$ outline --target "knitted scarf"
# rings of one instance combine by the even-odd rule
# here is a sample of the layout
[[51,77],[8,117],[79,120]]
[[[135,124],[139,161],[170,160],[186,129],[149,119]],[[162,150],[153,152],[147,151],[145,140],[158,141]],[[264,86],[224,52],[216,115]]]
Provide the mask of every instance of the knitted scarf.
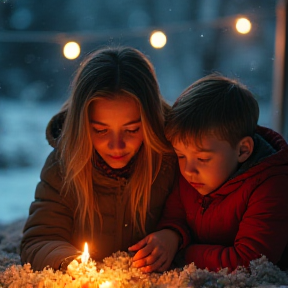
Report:
[[133,170],[133,168],[135,161],[136,155],[129,161],[127,165],[122,168],[116,169],[113,168],[109,166],[99,154],[96,150],[95,150],[93,154],[92,161],[93,166],[103,175],[113,179],[117,179],[122,178],[128,179],[131,175]]

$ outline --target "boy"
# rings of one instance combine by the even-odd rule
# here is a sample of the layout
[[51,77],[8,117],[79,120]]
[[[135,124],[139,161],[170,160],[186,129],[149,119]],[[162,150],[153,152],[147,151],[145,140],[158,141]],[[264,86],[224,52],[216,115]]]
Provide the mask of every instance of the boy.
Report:
[[169,268],[177,250],[183,252],[186,265],[192,262],[199,268],[215,271],[227,267],[232,271],[239,266],[248,266],[251,261],[264,255],[272,262],[282,268],[288,268],[288,145],[282,137],[274,131],[257,125],[259,114],[258,104],[249,90],[240,83],[217,74],[211,74],[197,81],[184,91],[173,106],[166,125],[166,137],[172,144],[177,154],[181,173],[178,184],[168,199],[159,228],[163,230],[151,234],[130,248],[130,251],[138,251],[134,257],[134,266],[141,267],[144,272],[163,271]]

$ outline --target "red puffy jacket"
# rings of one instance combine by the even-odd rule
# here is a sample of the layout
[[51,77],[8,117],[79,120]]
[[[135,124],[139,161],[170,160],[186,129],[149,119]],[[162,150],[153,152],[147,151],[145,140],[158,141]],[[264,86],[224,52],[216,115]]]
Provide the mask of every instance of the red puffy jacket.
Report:
[[258,258],[264,255],[272,262],[283,268],[288,268],[288,145],[280,135],[272,130],[262,127],[258,127],[254,150],[250,160],[243,164],[239,171],[219,188],[208,195],[202,196],[180,175],[179,184],[174,190],[167,201],[160,228],[171,227],[178,230],[182,235],[185,249],[185,260],[186,264],[193,262],[199,268],[217,271],[221,268],[227,267],[233,270],[240,265],[248,266],[251,260]]

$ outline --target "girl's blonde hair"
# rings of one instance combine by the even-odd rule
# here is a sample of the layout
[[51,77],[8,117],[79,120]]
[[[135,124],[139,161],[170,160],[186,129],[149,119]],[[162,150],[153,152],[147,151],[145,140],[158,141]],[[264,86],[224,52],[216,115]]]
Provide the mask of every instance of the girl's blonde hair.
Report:
[[94,212],[98,213],[100,220],[102,219],[97,202],[97,191],[93,194],[92,171],[92,161],[94,150],[90,134],[89,115],[89,106],[91,102],[100,97],[112,99],[121,96],[134,98],[139,105],[143,130],[143,145],[138,153],[133,172],[128,181],[127,188],[130,195],[130,203],[132,218],[132,224],[145,235],[145,228],[146,214],[149,210],[151,186],[159,171],[162,161],[163,154],[171,152],[171,148],[164,135],[164,118],[170,107],[166,103],[161,96],[153,67],[149,60],[138,50],[128,47],[118,47],[98,50],[88,55],[79,68],[74,79],[72,87],[72,94],[63,107],[67,112],[58,146],[60,152],[64,178],[63,192],[75,194],[78,201],[76,212],[79,217],[79,223],[83,228],[87,222],[92,230],[94,226]]

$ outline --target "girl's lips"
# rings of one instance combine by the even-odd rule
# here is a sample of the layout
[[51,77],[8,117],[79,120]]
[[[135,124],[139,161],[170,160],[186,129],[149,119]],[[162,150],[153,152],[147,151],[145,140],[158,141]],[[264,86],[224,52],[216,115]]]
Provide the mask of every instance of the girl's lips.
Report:
[[205,185],[202,183],[189,182],[190,185],[196,189],[199,188],[201,188]]
[[110,155],[109,156],[109,157],[115,160],[119,160],[124,158],[124,157],[128,155],[129,154],[125,154],[123,155],[118,156]]

